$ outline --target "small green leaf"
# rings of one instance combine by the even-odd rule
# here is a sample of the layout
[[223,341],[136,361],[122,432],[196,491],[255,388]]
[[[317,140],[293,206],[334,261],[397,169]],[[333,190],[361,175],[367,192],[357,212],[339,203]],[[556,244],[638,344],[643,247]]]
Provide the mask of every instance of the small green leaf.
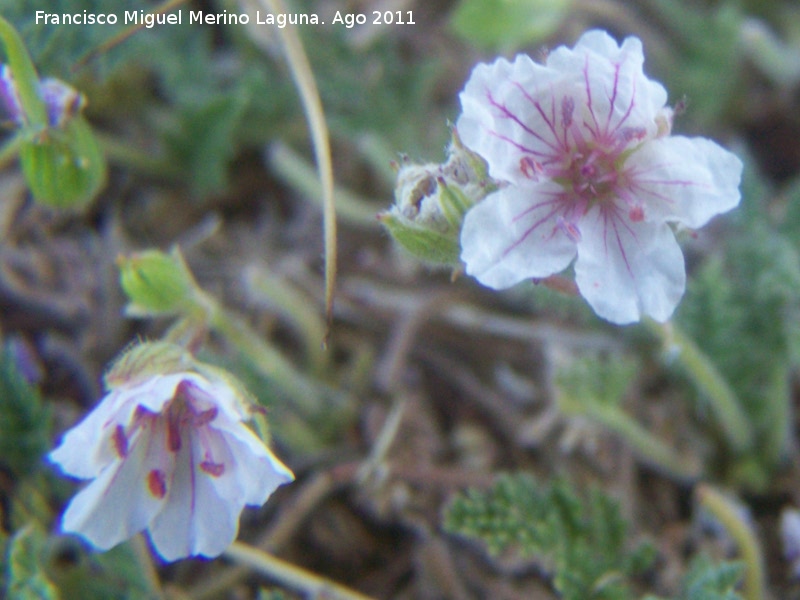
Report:
[[482,48],[494,50],[513,50],[522,46],[540,44],[547,40],[560,27],[571,8],[572,0],[500,0],[493,2],[482,0],[462,0],[456,9],[451,20],[451,27],[463,38],[474,45]]
[[743,576],[744,566],[737,562],[725,562],[715,563],[707,555],[701,554],[694,558],[682,584],[682,592],[678,600],[742,600],[742,597],[736,590]]
[[513,552],[523,556],[535,556],[545,569],[552,572],[553,585],[564,600],[578,600],[603,599],[626,600],[631,597],[629,585],[630,578],[650,566],[654,557],[653,549],[647,544],[632,545],[628,542],[627,527],[614,500],[597,489],[584,500],[563,480],[551,485],[540,484],[529,475],[501,475],[492,487],[485,491],[473,489],[455,499],[445,513],[444,526],[449,532],[484,541],[490,553]]
[[0,461],[18,475],[28,474],[35,469],[42,457],[49,447],[51,422],[49,410],[43,403],[38,391],[28,383],[19,371],[12,352],[5,348],[0,351]]

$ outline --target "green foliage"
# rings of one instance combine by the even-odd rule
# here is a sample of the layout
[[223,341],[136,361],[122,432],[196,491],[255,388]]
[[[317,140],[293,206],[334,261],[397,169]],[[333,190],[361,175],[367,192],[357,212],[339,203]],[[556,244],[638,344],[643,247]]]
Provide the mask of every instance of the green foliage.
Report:
[[472,45],[501,52],[514,50],[524,45],[541,44],[559,28],[572,7],[572,0],[502,0],[490,3],[483,0],[461,0],[452,16],[451,25],[455,32]]
[[87,600],[150,600],[158,596],[150,587],[147,578],[143,575],[140,562],[135,555],[131,544],[123,544],[103,553],[93,553],[79,552],[75,561],[69,564],[62,565],[53,571],[53,581],[57,583],[63,598]]
[[629,548],[626,525],[615,501],[600,491],[594,489],[586,499],[581,499],[565,481],[558,481],[551,485],[542,485],[527,474],[501,475],[494,486],[485,491],[472,489],[454,500],[445,514],[444,525],[448,531],[484,541],[491,554],[514,552],[524,556],[536,556],[553,575],[553,586],[565,600],[624,599],[631,597],[629,582],[631,577],[649,567],[654,557],[653,550],[647,543]]
[[713,8],[700,7],[695,3],[668,0],[650,0],[646,3],[655,13],[659,31],[665,32],[662,40],[670,45],[669,53],[659,54],[646,51],[649,70],[664,80],[667,88],[673,96],[672,103],[685,96],[689,102],[689,109],[681,120],[691,121],[693,128],[706,127],[719,122],[734,105],[740,85],[741,61],[739,43],[741,27],[745,17],[736,1],[715,2]]
[[37,467],[41,458],[49,447],[51,435],[51,422],[49,410],[43,403],[38,391],[28,383],[19,371],[14,355],[7,347],[0,351],[0,463],[20,475],[28,474]]
[[692,276],[677,316],[678,323],[711,359],[731,386],[749,417],[757,436],[757,461],[761,464],[762,474],[749,482],[765,481],[764,473],[775,466],[786,450],[789,395],[787,385],[790,368],[798,363],[800,332],[800,258],[797,245],[769,220],[766,204],[767,189],[752,170],[746,170],[742,205],[735,215],[721,255],[709,258]]
[[743,567],[742,563],[723,562],[716,564],[706,555],[701,554],[693,560],[689,570],[684,579],[682,587],[682,592],[678,600],[741,600],[741,596],[737,593],[736,588],[742,579]]
[[576,360],[567,367],[559,370],[557,376],[557,383],[560,393],[560,405],[567,404],[561,408],[569,412],[583,412],[580,406],[572,407],[573,403],[584,404],[596,403],[610,405],[618,405],[635,376],[639,366],[634,360],[623,357],[602,357],[593,356]]
[[34,525],[28,525],[17,532],[9,541],[7,550],[6,597],[18,600],[57,600],[61,597],[56,587],[48,578],[44,571],[43,565],[47,539],[44,533]]

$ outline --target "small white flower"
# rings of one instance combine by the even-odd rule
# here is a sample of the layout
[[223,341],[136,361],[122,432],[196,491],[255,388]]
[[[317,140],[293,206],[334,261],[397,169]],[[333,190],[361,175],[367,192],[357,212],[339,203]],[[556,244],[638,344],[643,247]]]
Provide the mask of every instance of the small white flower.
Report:
[[104,551],[146,529],[155,549],[167,562],[198,554],[209,558],[220,554],[236,539],[239,516],[245,504],[261,506],[278,486],[293,480],[293,475],[243,422],[248,417],[238,392],[223,379],[188,371],[148,377],[114,387],[83,421],[66,433],[61,444],[48,457],[67,474],[92,481],[74,497],[63,517],[62,530],[79,534],[96,547]]
[[644,75],[642,46],[638,38],[628,37],[620,46],[604,31],[591,31],[583,35],[573,49],[558,47],[541,66],[522,54],[511,63],[503,59],[477,66],[460,97],[464,111],[456,126],[463,143],[487,161],[491,177],[509,183],[467,212],[461,234],[462,256],[467,272],[491,288],[503,289],[529,278],[543,278],[564,270],[576,257],[575,276],[579,290],[599,316],[619,324],[638,321],[644,313],[662,322],[668,320],[685,289],[685,271],[682,253],[669,224],[678,223],[694,229],[738,204],[742,163],[736,156],[705,138],[669,137],[672,118],[664,88]]

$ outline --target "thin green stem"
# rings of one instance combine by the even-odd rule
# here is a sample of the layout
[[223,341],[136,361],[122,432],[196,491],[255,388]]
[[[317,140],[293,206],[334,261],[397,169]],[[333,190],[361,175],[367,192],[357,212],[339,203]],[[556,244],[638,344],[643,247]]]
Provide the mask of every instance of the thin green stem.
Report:
[[296,404],[307,414],[314,414],[321,392],[281,354],[273,347],[266,343],[259,337],[238,317],[230,313],[209,297],[209,326],[222,335],[239,350],[246,359],[263,375],[272,381],[286,393],[295,400]]
[[235,562],[246,565],[274,580],[301,593],[306,597],[313,598],[327,598],[333,600],[372,600],[368,596],[326,579],[256,548],[239,542],[235,542],[225,551],[224,555]]
[[699,484],[696,491],[699,503],[713,515],[723,526],[736,543],[745,566],[743,593],[746,600],[761,600],[767,598],[763,560],[759,543],[752,529],[743,519],[736,506],[721,493],[707,484]]
[[790,385],[789,367],[784,362],[779,362],[772,367],[766,401],[766,438],[763,442],[763,453],[770,465],[777,465],[785,455],[791,432],[793,420],[791,412],[792,396]]
[[[290,69],[299,92],[309,126],[315,153],[322,190],[326,276],[325,296],[326,300],[326,318],[329,327],[332,319],[337,264],[336,259],[336,216],[334,196],[334,181],[328,129],[320,97],[309,61],[295,26],[289,26],[278,29]],[[282,0],[260,0],[265,9],[278,14],[284,14],[288,12]],[[322,343],[328,343],[325,338]]]
[[727,441],[735,452],[744,453],[752,447],[754,435],[750,422],[735,393],[707,355],[703,353],[697,345],[673,323],[661,324],[651,320],[644,321],[651,331],[657,335],[670,355],[674,354],[698,389],[705,395],[724,434]]
[[646,462],[664,471],[674,478],[685,481],[692,481],[698,479],[701,470],[699,465],[678,455],[667,445],[642,426],[638,422],[616,405],[594,403],[582,404],[585,410],[585,414],[620,436],[630,445],[636,455]]
[[131,542],[135,556],[141,568],[142,573],[155,600],[162,600],[165,598],[157,570],[153,562],[152,556],[144,539],[142,533],[131,538]]
[[46,128],[49,124],[47,108],[40,95],[38,74],[21,38],[11,24],[0,15],[0,39],[3,43],[22,107],[26,121],[31,126],[38,128]]
[[271,308],[281,314],[302,337],[311,369],[318,374],[323,372],[327,364],[328,355],[322,348],[319,342],[325,335],[325,324],[311,302],[297,289],[284,279],[262,266],[247,269],[245,278],[246,284],[255,300],[265,303]]
[[121,142],[110,136],[99,133],[95,133],[97,138],[108,160],[143,173],[150,176],[161,177],[172,180],[177,180],[180,176],[180,171],[173,166],[170,162],[163,157],[150,154],[137,149],[127,143]]
[[[268,159],[272,171],[283,181],[303,196],[314,201],[323,197],[321,183],[312,166],[285,144],[278,142],[270,147]],[[373,228],[377,228],[376,208],[365,199],[345,189],[337,188],[335,192],[336,199],[337,213],[343,220],[355,226]]]

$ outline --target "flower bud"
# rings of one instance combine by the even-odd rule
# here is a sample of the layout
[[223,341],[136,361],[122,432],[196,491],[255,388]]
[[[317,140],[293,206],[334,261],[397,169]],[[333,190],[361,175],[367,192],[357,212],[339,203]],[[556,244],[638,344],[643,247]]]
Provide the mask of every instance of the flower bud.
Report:
[[106,166],[105,159],[89,126],[80,113],[85,103],[84,97],[69,85],[52,78],[40,80],[22,39],[8,21],[0,17],[0,39],[9,64],[0,66],[0,104],[17,129],[21,167],[34,198],[39,202],[57,208],[83,208],[98,194],[106,179]]
[[57,208],[83,208],[99,193],[106,180],[106,165],[104,157],[88,123],[79,115],[70,117],[63,113],[56,116],[59,127],[50,127],[42,131],[23,129],[20,150],[20,161],[24,175],[34,197],[40,203]]
[[379,215],[380,220],[395,240],[413,255],[427,262],[444,265],[459,266],[460,232],[464,214],[496,187],[487,174],[485,163],[481,158],[464,147],[454,132],[452,142],[448,149],[448,160],[443,164],[404,164],[400,167],[395,192],[395,204],[390,210]]
[[149,250],[126,257],[119,257],[120,281],[122,287],[131,302],[126,309],[129,314],[137,316],[172,314],[177,313],[190,306],[196,298],[197,286],[179,251],[175,249],[170,255],[157,250]]

